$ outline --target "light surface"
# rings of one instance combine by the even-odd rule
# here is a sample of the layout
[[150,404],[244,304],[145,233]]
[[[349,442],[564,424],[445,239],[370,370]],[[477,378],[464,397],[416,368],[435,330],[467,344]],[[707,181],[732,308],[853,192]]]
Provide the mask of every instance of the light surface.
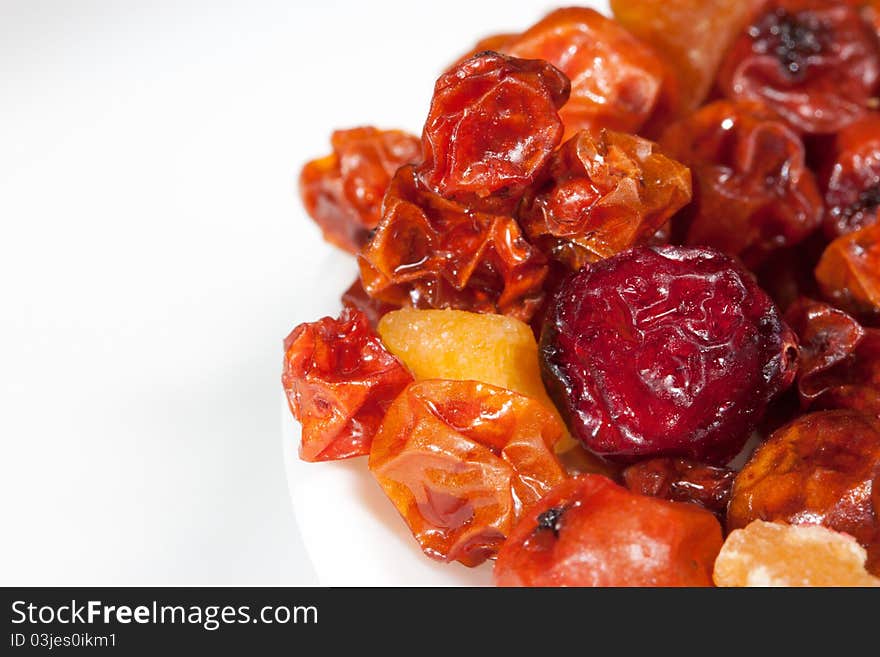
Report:
[[[0,584],[313,584],[335,579],[328,565],[357,553],[357,536],[326,555],[330,540],[343,536],[344,516],[326,538],[314,522],[305,545],[323,555],[317,575],[310,563],[290,503],[279,415],[281,340],[294,325],[338,310],[337,298],[354,275],[353,263],[324,243],[301,209],[294,185],[302,162],[326,152],[332,128],[364,124],[420,130],[436,74],[482,35],[526,27],[553,5],[543,2],[264,2],[0,0],[0,425],[3,540],[0,544]],[[323,474],[314,500],[296,500],[298,505],[323,503],[322,514],[350,490],[335,490]],[[317,517],[311,505],[299,516]]]

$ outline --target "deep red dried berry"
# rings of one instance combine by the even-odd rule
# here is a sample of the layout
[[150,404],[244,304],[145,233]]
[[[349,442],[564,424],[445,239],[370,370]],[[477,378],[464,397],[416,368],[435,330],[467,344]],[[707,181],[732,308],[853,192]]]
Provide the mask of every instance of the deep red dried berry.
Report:
[[567,100],[570,90],[569,80],[559,70],[543,60],[525,60],[485,51],[465,61],[438,78],[422,138],[424,160],[417,171],[422,182],[439,195],[481,209],[495,212],[512,211],[523,192],[542,170],[563,136],[563,125],[557,111]]
[[795,337],[768,296],[758,287],[752,275],[731,258],[711,249],[666,246],[638,248],[587,266],[562,284],[542,334],[540,353],[545,383],[568,423],[571,433],[597,454],[624,459],[648,456],[677,455],[713,463],[723,463],[740,450],[763,414],[768,401],[791,384],[795,374],[797,349]]
[[797,130],[807,133],[826,134],[835,132],[858,119],[865,113],[880,76],[880,56],[875,36],[861,18],[858,9],[837,0],[771,0],[734,43],[723,61],[718,78],[720,88],[728,98],[758,100],[767,104]]
[[728,468],[711,466],[687,459],[667,457],[639,462],[626,468],[622,473],[626,485],[632,492],[673,501],[694,503],[719,515],[725,514],[736,472]]
[[420,145],[417,137],[395,130],[379,130],[371,126],[335,131],[331,139],[333,154],[307,163],[303,168],[299,179],[300,193],[306,210],[322,230],[325,239],[336,246],[355,254],[366,242],[380,219],[382,198],[394,173],[401,165],[420,160]]
[[326,317],[318,321],[298,325],[284,341],[285,355],[282,381],[292,413],[302,424],[301,458],[306,461],[326,461],[368,454],[373,436],[392,401],[413,379],[408,370],[386,349],[362,312],[345,308],[337,319]]

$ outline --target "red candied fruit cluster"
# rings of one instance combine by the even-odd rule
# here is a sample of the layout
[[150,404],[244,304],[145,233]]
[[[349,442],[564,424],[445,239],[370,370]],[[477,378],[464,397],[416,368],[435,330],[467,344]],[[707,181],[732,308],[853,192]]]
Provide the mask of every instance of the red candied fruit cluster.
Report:
[[[880,4],[872,0],[611,0],[612,18],[586,8],[557,9],[523,32],[490,35],[438,77],[420,140],[401,131],[357,128],[332,134],[333,153],[306,164],[299,180],[304,205],[328,241],[358,256],[359,277],[343,295],[343,315],[297,326],[285,342],[284,383],[292,413],[303,424],[301,458],[311,462],[369,454],[369,468],[428,556],[472,566],[494,558],[497,585],[705,586],[713,584],[713,566],[727,534],[755,521],[821,525],[852,536],[850,555],[867,554],[867,570],[880,575]],[[493,344],[465,359],[403,346],[380,338],[391,324],[428,344],[455,345],[458,333],[479,326],[468,313],[507,315],[472,344]],[[725,548],[723,573],[739,567],[736,555],[773,559],[747,541],[795,540],[757,524]],[[472,380],[464,372],[490,372],[507,367],[497,381],[535,380],[539,369],[551,400]],[[422,321],[408,313],[460,311]]]

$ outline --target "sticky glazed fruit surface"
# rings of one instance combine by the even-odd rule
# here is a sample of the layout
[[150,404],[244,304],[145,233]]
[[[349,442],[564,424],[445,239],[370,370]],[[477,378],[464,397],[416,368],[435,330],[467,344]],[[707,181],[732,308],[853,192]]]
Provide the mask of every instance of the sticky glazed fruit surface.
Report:
[[764,412],[767,402],[791,384],[796,372],[797,340],[772,302],[745,270],[731,258],[711,249],[666,246],[638,248],[586,267],[568,279],[557,294],[541,338],[542,371],[550,393],[562,411],[574,436],[599,455],[627,460],[650,456],[677,455],[722,464],[740,450]]

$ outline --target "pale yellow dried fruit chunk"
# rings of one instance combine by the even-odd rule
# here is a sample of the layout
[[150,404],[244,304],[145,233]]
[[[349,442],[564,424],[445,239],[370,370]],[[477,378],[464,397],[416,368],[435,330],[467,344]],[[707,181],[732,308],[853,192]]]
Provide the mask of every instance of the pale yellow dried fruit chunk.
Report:
[[[378,324],[378,331],[387,348],[406,365],[417,379],[473,380],[508,389],[533,398],[543,403],[558,417],[558,412],[546,393],[540,374],[536,341],[528,324],[507,316],[454,310],[424,310],[405,308],[385,314]],[[565,451],[575,444],[567,435],[557,446],[557,451]]]
[[872,577],[864,568],[867,553],[853,538],[818,525],[790,525],[757,520],[729,534],[715,562],[713,577],[716,586],[738,587],[880,587],[880,578]]

